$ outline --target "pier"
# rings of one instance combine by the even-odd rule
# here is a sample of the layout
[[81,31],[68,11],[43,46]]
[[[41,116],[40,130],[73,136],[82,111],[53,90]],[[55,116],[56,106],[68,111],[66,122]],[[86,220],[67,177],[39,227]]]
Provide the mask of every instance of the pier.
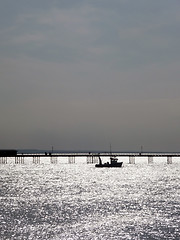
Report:
[[96,164],[98,161],[99,156],[103,158],[104,157],[116,156],[117,157],[123,161],[124,160],[120,158],[129,158],[129,164],[135,164],[136,162],[136,158],[147,158],[147,163],[150,164],[154,162],[154,158],[162,157],[166,158],[167,165],[168,164],[172,164],[173,160],[174,157],[179,158],[180,158],[180,154],[179,152],[175,153],[168,153],[162,152],[164,153],[140,152],[115,152],[111,153],[105,152],[82,152],[68,153],[70,152],[64,153],[54,152],[46,153],[48,152],[40,153],[25,153],[27,154],[15,152],[10,151],[2,152],[2,150],[0,150],[0,164],[7,164],[8,162],[8,158],[14,158],[15,160],[15,164],[24,164],[24,158],[28,159],[32,158],[32,163],[36,164],[40,164],[42,158],[48,158],[50,159],[50,163],[54,164],[58,164],[58,159],[60,162],[60,158],[67,158],[69,164],[73,164],[77,162],[79,157],[85,157],[86,159],[86,163],[89,164]]

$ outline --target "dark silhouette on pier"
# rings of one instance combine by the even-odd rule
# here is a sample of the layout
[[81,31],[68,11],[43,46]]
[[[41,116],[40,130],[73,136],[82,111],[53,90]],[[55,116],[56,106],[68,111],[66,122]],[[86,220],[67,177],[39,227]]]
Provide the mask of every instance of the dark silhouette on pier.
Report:
[[0,157],[13,157],[17,156],[17,152],[19,151],[15,150],[10,150],[6,149],[8,150],[0,150]]

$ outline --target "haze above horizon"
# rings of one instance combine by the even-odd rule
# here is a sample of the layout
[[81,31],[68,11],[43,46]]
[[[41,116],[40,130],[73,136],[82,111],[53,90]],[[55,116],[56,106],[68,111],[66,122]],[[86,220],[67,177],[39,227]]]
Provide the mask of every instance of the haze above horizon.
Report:
[[176,0],[171,1],[161,0],[157,1],[131,0],[95,0],[61,0],[15,1],[8,0],[0,2],[0,105],[1,118],[0,123],[0,149],[51,149],[51,145],[56,149],[72,150],[101,149],[108,152],[111,142],[113,150],[123,151],[127,149],[139,151],[142,144],[145,151],[178,152],[180,143],[180,98],[179,94],[180,90],[180,2]]

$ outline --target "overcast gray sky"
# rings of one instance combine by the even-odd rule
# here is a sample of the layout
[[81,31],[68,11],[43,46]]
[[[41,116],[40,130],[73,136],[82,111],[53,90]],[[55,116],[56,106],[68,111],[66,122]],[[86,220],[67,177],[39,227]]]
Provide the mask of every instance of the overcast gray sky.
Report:
[[180,0],[174,0],[44,0],[0,0],[0,144],[0,148],[26,148],[49,149],[54,145],[54,149],[73,150],[109,150],[110,142],[114,151],[139,150],[142,144],[145,151],[180,151],[180,11]]

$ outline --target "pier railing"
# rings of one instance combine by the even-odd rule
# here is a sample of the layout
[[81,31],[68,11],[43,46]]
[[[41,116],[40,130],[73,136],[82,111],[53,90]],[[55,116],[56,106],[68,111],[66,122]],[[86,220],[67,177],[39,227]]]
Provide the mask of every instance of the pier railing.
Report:
[[67,153],[46,152],[42,153],[18,153],[14,156],[0,156],[0,164],[7,164],[8,162],[8,157],[15,158],[15,164],[24,164],[24,159],[27,158],[33,158],[33,163],[37,164],[40,163],[40,159],[43,158],[50,158],[50,162],[52,163],[56,163],[58,162],[58,158],[64,158],[62,157],[68,158],[68,163],[75,163],[77,158],[80,157],[86,157],[87,161],[87,163],[97,163],[98,161],[99,156],[103,158],[104,157],[108,157],[112,156],[112,155],[120,158],[125,157],[129,158],[129,163],[131,164],[135,164],[135,159],[141,157],[145,157],[148,159],[148,163],[153,163],[154,158],[157,157],[164,157],[168,160],[167,161],[168,164],[172,163],[173,156],[174,157],[179,157],[180,159],[180,154],[179,152],[173,153],[167,153],[163,152],[159,153],[145,152],[116,152],[111,153],[105,152],[82,152],[76,153],[78,152],[72,153]]

